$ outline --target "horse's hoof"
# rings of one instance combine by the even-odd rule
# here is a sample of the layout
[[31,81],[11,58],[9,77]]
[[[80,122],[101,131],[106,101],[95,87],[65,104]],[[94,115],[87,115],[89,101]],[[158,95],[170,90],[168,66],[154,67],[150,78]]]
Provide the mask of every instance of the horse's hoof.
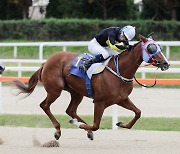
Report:
[[88,132],[87,135],[87,137],[91,140],[93,140],[94,139],[93,134],[92,132]]
[[55,132],[54,136],[56,140],[60,140],[59,139],[61,135],[61,132]]

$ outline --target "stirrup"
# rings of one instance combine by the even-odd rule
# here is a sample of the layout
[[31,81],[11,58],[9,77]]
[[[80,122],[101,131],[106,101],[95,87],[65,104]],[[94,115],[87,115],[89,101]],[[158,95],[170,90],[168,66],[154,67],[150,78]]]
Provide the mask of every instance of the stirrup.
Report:
[[87,69],[84,65],[83,63],[79,68],[80,71],[85,72],[87,71]]
[[84,61],[79,68],[80,70],[86,72],[91,65],[87,62],[89,61]]

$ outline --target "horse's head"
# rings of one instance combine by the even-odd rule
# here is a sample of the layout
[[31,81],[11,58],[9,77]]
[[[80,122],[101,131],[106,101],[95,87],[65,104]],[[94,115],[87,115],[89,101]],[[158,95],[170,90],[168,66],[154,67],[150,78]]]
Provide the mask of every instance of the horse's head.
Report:
[[149,63],[156,67],[161,68],[162,71],[164,71],[168,69],[170,65],[167,60],[163,53],[162,54],[162,50],[159,44],[156,43],[152,38],[152,37],[145,38],[144,36],[140,35],[139,35],[141,42],[142,55],[143,61],[146,61],[144,62]]

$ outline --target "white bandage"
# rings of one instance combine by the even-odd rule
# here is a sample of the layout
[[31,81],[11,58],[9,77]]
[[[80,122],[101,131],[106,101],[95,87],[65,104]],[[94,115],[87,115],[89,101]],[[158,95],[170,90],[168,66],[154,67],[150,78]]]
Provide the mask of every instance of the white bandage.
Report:
[[78,126],[78,128],[81,124],[85,124],[82,122],[78,122],[78,120],[77,119],[73,119],[73,124]]

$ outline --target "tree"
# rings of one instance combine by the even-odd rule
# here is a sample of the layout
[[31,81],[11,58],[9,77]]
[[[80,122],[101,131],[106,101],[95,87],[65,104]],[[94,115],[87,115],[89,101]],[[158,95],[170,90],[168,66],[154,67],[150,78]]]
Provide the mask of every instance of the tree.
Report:
[[119,19],[135,19],[137,14],[136,11],[137,11],[136,7],[133,2],[133,0],[110,0],[112,1],[106,0],[78,0],[74,1],[60,0],[53,0],[52,2],[51,0],[47,8],[47,17],[66,18],[97,18],[107,20],[105,19],[110,19],[114,18]]
[[98,7],[99,5],[99,10],[100,10],[102,14],[102,18],[105,20],[109,18],[109,17],[111,18],[115,17],[116,18],[122,18],[126,19],[131,18],[136,18],[136,13],[134,13],[138,10],[134,8],[137,6],[134,5],[133,0],[88,0],[89,3],[96,3]]
[[0,18],[1,20],[14,19],[18,19],[22,18],[21,16],[21,12],[19,8],[14,4],[9,2],[9,0],[0,0]]
[[143,0],[143,6],[142,17],[146,19],[148,18],[157,20],[161,20],[168,19],[166,20],[172,19],[176,20],[177,18],[177,13],[176,13],[180,8],[179,4],[179,0],[157,0],[159,1],[155,0]]
[[172,19],[176,20],[177,19],[176,10],[178,7],[180,10],[179,5],[179,0],[164,0],[166,6],[170,12],[171,18]]
[[9,2],[14,4],[20,9],[21,9],[24,20],[25,19],[29,16],[28,15],[29,8],[32,4],[32,0],[9,0]]

